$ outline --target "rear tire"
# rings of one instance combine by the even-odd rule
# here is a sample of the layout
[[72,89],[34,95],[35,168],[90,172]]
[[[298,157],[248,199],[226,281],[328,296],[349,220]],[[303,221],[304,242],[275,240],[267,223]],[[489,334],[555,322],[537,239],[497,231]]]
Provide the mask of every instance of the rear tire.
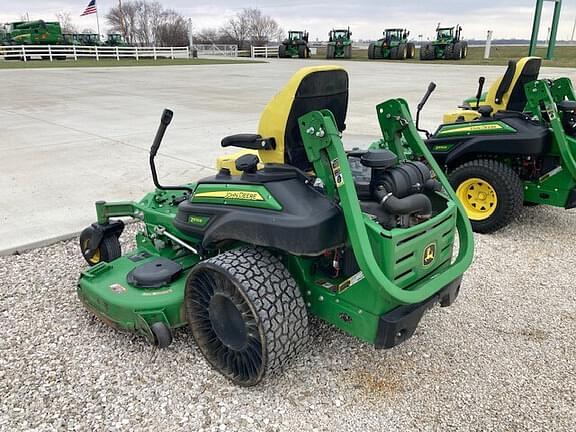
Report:
[[415,44],[410,42],[407,45],[407,59],[413,59],[415,56],[416,51]]
[[397,60],[405,60],[407,57],[407,45],[405,44],[399,44],[397,50],[397,56],[394,58]]
[[368,58],[371,59],[375,59],[375,55],[376,47],[375,43],[370,43],[368,50]]
[[264,377],[281,369],[308,344],[308,320],[306,307],[298,286],[279,258],[273,255],[266,249],[243,247],[228,251],[197,264],[191,271],[186,282],[185,301],[187,318],[194,338],[200,350],[210,364],[218,371],[236,384],[243,386],[252,386],[261,382]]
[[447,60],[452,60],[454,55],[454,45],[452,44],[447,44],[444,50],[444,59]]
[[462,164],[449,174],[450,182],[469,217],[474,231],[480,233],[490,233],[498,230],[509,224],[521,212],[523,205],[523,184],[517,173],[508,166],[498,161],[485,159],[479,159]]
[[466,41],[462,41],[462,51],[461,58],[463,59],[467,58],[468,48],[468,44]]
[[352,57],[352,45],[347,45],[343,47],[344,53],[344,58],[349,59],[353,58]]
[[463,46],[462,45],[460,42],[458,42],[453,45],[453,54],[452,59],[455,60],[460,60],[462,57]]
[[434,48],[431,43],[426,43],[422,45],[421,44],[420,53],[420,60],[433,60],[435,57]]
[[333,59],[335,56],[335,46],[333,45],[327,45],[326,52],[326,58],[329,59]]

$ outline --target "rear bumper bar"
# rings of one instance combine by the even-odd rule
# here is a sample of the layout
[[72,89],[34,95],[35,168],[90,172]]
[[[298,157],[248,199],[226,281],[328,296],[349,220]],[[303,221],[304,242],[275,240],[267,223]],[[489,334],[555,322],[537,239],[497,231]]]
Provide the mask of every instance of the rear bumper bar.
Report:
[[420,303],[401,306],[381,316],[379,322],[375,344],[375,348],[391,348],[409,339],[413,334],[425,312],[436,303],[439,302],[442,307],[450,306],[454,301],[458,295],[461,283],[462,275],[434,295]]

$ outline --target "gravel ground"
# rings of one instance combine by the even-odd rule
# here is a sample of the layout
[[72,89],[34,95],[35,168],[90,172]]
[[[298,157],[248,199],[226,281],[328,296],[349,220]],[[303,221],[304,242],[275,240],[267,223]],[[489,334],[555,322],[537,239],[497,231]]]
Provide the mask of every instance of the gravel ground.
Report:
[[237,388],[209,368],[185,330],[179,331],[172,346],[159,351],[138,338],[112,330],[87,314],[74,294],[77,277],[84,265],[74,240],[20,255],[0,258],[0,430],[112,430],[277,431],[292,430],[397,431],[424,430],[573,431],[576,406],[576,271],[573,244],[576,234],[576,212],[538,207],[525,209],[521,220],[493,236],[478,236],[475,263],[466,276],[460,298],[452,308],[434,308],[425,317],[412,340],[389,351],[379,351],[322,323],[312,322],[312,348],[293,363],[285,373],[253,389]]

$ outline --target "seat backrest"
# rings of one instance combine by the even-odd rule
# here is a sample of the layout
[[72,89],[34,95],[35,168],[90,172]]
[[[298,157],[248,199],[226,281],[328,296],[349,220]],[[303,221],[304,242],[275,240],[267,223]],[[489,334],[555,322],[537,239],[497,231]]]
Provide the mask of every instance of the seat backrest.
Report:
[[340,67],[332,66],[304,67],[294,75],[287,84],[268,104],[261,114],[258,132],[262,137],[274,137],[276,142],[276,148],[272,150],[259,150],[260,160],[264,163],[284,163],[292,165],[303,170],[309,170],[311,166],[307,159],[298,124],[298,118],[311,111],[327,109],[333,113],[340,131],[344,131],[348,101],[348,73]]
[[493,83],[487,93],[486,99],[483,105],[491,105],[494,113],[498,111],[523,111],[526,105],[527,101],[524,88],[527,83],[537,80],[542,62],[542,59],[538,57],[526,57],[516,61],[510,60],[505,74]]

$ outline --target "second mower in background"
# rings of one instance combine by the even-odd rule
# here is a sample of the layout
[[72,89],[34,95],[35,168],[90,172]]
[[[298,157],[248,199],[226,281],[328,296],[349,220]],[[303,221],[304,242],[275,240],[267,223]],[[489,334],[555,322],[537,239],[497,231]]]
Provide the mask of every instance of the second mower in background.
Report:
[[415,57],[415,44],[407,40],[410,32],[405,29],[385,29],[383,33],[384,37],[370,44],[368,50],[368,59],[385,59],[400,60],[411,59]]

